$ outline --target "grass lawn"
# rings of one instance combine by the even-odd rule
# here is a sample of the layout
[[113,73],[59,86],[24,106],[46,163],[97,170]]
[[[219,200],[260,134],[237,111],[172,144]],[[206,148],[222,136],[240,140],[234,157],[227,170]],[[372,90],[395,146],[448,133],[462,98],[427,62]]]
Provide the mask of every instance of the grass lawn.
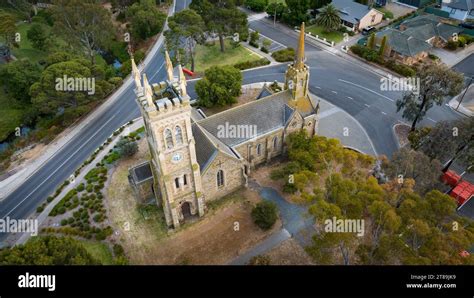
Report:
[[22,117],[24,110],[14,99],[10,98],[5,94],[3,90],[0,89],[0,142],[6,138],[7,138],[10,133],[14,132],[15,128],[20,126]]
[[111,251],[106,244],[101,242],[85,241],[81,241],[82,244],[85,248],[93,257],[99,261],[104,265],[113,265],[114,263],[113,257]]
[[26,58],[32,62],[37,63],[47,55],[44,51],[41,51],[34,48],[30,42],[27,37],[27,32],[32,24],[24,23],[17,26],[18,33],[20,33],[20,38],[21,38],[19,43],[20,47],[12,49],[13,54],[17,59],[21,59]]
[[226,50],[223,54],[220,50],[220,46],[217,40],[214,45],[198,45],[196,50],[195,65],[195,72],[202,72],[206,71],[204,70],[213,66],[232,65],[242,62],[259,60],[262,57],[251,51],[242,46],[237,47],[233,48],[229,40],[225,41]]
[[324,28],[321,26],[312,25],[314,26],[307,27],[306,29],[306,33],[311,32],[312,35],[317,35],[321,38],[325,38],[329,41],[333,41],[337,43],[341,42],[343,39],[343,35],[340,31],[325,32]]

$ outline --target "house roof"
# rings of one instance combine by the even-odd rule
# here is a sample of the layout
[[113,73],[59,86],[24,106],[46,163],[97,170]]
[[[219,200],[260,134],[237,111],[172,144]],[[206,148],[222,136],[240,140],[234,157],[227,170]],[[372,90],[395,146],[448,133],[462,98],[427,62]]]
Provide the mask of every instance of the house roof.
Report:
[[365,16],[372,10],[366,5],[361,4],[351,0],[334,0],[330,3],[333,5],[339,10],[340,14],[340,18],[346,21],[354,24],[361,20]]
[[200,126],[193,122],[192,127],[192,132],[196,143],[195,147],[196,153],[196,157],[201,170],[202,171],[213,158],[217,153],[217,149],[215,145],[211,142],[204,132]]
[[443,23],[440,18],[434,15],[429,14],[417,17],[407,20],[401,24],[407,28],[407,29],[403,31],[407,34],[419,39],[426,41],[436,36],[441,38],[446,41],[450,39],[453,35],[455,33],[459,34],[462,30],[461,28],[451,25]]
[[473,9],[474,9],[474,0],[451,0],[451,2],[449,3],[444,3],[442,4],[446,4],[448,7],[458,9],[469,11]]
[[405,56],[414,56],[421,52],[429,50],[432,46],[428,43],[423,40],[417,38],[405,33],[404,31],[401,31],[391,28],[386,29],[375,34],[377,38],[382,38],[385,34],[387,37],[387,41],[391,48],[396,52]]

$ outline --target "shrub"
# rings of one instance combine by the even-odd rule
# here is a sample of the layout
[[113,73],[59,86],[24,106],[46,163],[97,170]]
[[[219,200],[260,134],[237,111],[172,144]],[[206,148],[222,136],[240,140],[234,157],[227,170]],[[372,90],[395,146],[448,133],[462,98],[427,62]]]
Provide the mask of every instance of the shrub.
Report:
[[50,196],[47,198],[47,201],[48,203],[54,200],[54,197]]
[[250,34],[250,39],[249,44],[254,47],[259,48],[258,41],[260,37],[259,36],[259,32],[257,31],[252,31]]
[[260,227],[261,229],[266,230],[270,229],[276,221],[278,216],[277,211],[277,207],[274,202],[264,201],[257,204],[253,209],[251,213],[253,219],[256,225]]
[[252,61],[247,61],[238,63],[234,65],[234,67],[240,70],[242,70],[257,67],[270,64],[270,61],[265,58],[263,58],[258,60]]
[[120,156],[125,157],[129,157],[134,155],[138,150],[138,144],[135,142],[122,137],[117,143],[118,152],[120,153]]
[[263,45],[260,49],[261,51],[265,53],[269,53],[269,50],[264,46]]
[[41,212],[45,209],[44,208],[43,206],[38,206],[36,210],[36,212],[40,213]]
[[447,49],[452,50],[456,50],[458,48],[459,44],[458,42],[450,40],[450,42],[449,40],[446,46]]
[[62,219],[60,223],[62,227],[63,226],[64,226],[68,224],[68,220],[66,219]]
[[277,61],[280,62],[284,62],[293,61],[295,56],[295,50],[292,48],[286,48],[272,53],[272,57]]
[[434,54],[430,54],[432,53],[428,54],[428,57],[432,60],[437,60],[440,58]]
[[85,187],[84,183],[80,183],[76,188],[76,191],[79,192],[83,191],[85,188]]
[[256,12],[263,12],[267,6],[268,4],[268,0],[245,0],[245,3],[244,3],[246,7]]

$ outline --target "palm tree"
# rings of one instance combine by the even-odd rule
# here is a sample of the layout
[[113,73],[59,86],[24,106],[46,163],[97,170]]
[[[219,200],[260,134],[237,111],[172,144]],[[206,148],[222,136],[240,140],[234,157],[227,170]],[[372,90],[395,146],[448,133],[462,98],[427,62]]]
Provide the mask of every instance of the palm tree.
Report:
[[340,26],[340,19],[338,10],[332,4],[328,4],[320,10],[320,12],[317,18],[316,19],[316,24],[321,26],[325,28],[326,31],[330,31],[337,30]]

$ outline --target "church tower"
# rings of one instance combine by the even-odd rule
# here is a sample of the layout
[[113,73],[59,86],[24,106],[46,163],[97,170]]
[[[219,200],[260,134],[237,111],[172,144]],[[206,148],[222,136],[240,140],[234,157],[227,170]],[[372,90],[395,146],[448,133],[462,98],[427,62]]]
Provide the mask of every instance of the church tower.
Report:
[[293,102],[290,104],[297,106],[302,104],[309,95],[308,87],[309,83],[309,67],[305,63],[305,55],[304,51],[305,43],[305,26],[304,21],[301,26],[300,31],[298,42],[297,50],[294,62],[288,66],[285,76],[285,84],[284,88],[292,90],[292,96]]
[[132,57],[133,77],[135,81],[137,99],[145,125],[146,136],[150,150],[151,156],[150,164],[154,179],[154,190],[158,205],[162,205],[168,227],[178,228],[180,224],[186,217],[196,215],[202,216],[204,212],[204,202],[202,192],[201,175],[196,156],[195,141],[192,132],[190,98],[187,94],[185,77],[181,67],[173,68],[167,51],[165,55],[167,79],[157,84],[150,85],[146,75],[143,75],[143,84],[141,84],[139,72]]

